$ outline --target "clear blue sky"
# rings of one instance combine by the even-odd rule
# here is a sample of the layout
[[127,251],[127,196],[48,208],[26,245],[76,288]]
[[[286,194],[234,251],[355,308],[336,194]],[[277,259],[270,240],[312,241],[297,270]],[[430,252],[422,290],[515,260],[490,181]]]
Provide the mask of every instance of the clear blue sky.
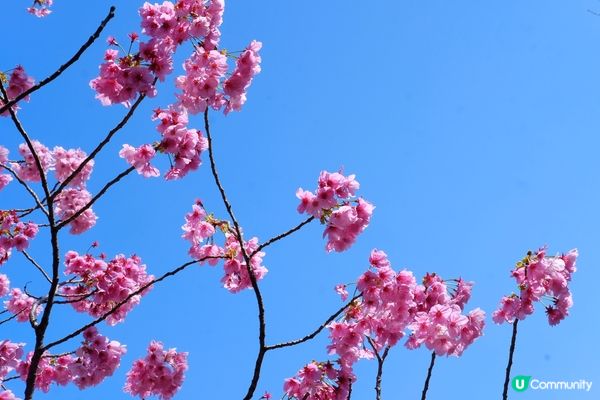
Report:
[[[354,172],[361,184],[360,194],[377,206],[371,225],[353,248],[343,254],[325,254],[321,226],[312,225],[286,242],[269,247],[264,264],[271,270],[263,282],[270,343],[305,335],[341,305],[332,288],[337,283],[353,281],[366,268],[368,253],[374,246],[387,251],[396,269],[409,268],[419,276],[429,271],[477,282],[468,308],[481,307],[490,315],[502,295],[515,289],[508,270],[528,250],[547,244],[552,254],[578,247],[581,254],[572,286],[575,302],[571,315],[557,327],[548,327],[542,308],[521,324],[513,372],[550,380],[594,380],[593,393],[513,393],[512,399],[593,399],[600,388],[597,338],[600,220],[600,139],[600,18],[586,11],[600,8],[597,1],[394,1],[352,2],[335,0],[316,3],[277,1],[228,1],[222,40],[227,49],[240,50],[253,38],[263,41],[263,71],[255,80],[242,113],[213,117],[214,145],[224,184],[246,233],[266,239],[298,223],[296,187],[313,188],[321,169]],[[250,290],[234,296],[220,287],[221,268],[195,267],[155,288],[120,326],[100,326],[100,332],[129,346],[119,371],[100,386],[81,393],[73,387],[57,389],[39,399],[127,399],[121,391],[126,371],[153,338],[190,353],[190,369],[178,399],[240,399],[247,388],[257,345],[256,307]],[[63,237],[61,249],[84,252],[94,239],[108,255],[138,253],[155,275],[186,261],[187,244],[180,237],[183,217],[197,197],[220,216],[225,215],[206,165],[179,183],[131,176],[94,208],[100,217],[96,228],[78,237]],[[87,83],[96,76],[108,33],[120,38],[139,28],[138,1],[115,1],[117,15],[97,44],[60,79],[35,95],[19,114],[32,136],[49,145],[89,148],[126,112],[121,106],[101,107]],[[39,80],[68,58],[104,16],[110,3],[57,0],[52,15],[41,21],[24,13],[27,1],[4,2],[0,71],[20,63]],[[485,333],[461,358],[440,359],[434,371],[430,399],[500,398],[511,327],[494,325],[488,317]],[[158,139],[150,110],[168,104],[173,92],[171,82],[159,87],[160,96],[145,102],[135,117],[97,161],[91,184],[93,191],[126,165],[117,155],[122,143],[140,144]],[[409,351],[399,346],[392,351],[386,364],[383,387],[385,399],[418,398],[430,356],[426,350]],[[309,361],[326,359],[326,333],[313,342],[268,354],[258,391],[281,395],[283,380]],[[376,363],[362,361],[357,366],[356,400],[372,398]],[[56,338],[87,319],[65,308],[57,313],[47,338]],[[38,278],[19,255],[2,268],[17,286]],[[15,151],[18,138],[8,119],[1,119],[1,143]],[[0,336],[33,343],[32,336],[15,325],[1,325]],[[0,195],[0,208],[23,205],[17,184]],[[30,250],[43,261],[48,261],[43,235]],[[28,286],[42,293],[44,286],[39,281]],[[199,116],[191,124],[201,128]]]

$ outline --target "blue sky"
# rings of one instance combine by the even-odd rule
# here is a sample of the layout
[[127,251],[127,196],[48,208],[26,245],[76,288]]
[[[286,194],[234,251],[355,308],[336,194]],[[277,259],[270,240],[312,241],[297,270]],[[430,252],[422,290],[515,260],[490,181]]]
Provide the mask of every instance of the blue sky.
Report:
[[[225,117],[213,114],[214,149],[224,184],[246,233],[266,239],[298,223],[296,187],[313,189],[321,169],[354,172],[361,184],[360,194],[377,206],[371,225],[348,252],[325,254],[321,226],[313,224],[287,241],[268,247],[265,265],[271,270],[261,284],[266,301],[269,343],[304,336],[341,305],[332,288],[337,283],[354,281],[365,269],[371,248],[385,249],[396,269],[409,268],[419,276],[434,270],[446,278],[461,276],[476,283],[468,308],[482,307],[490,315],[502,295],[515,289],[508,270],[526,251],[547,244],[551,254],[577,247],[581,254],[572,287],[575,302],[571,315],[557,327],[548,327],[542,308],[521,324],[513,372],[548,380],[600,380],[596,327],[600,213],[599,117],[600,109],[600,18],[587,11],[600,8],[596,1],[377,1],[362,3],[335,0],[315,4],[279,1],[227,3],[222,44],[230,50],[242,49],[252,38],[263,41],[263,71],[255,80],[243,111]],[[178,399],[241,399],[249,381],[257,344],[256,308],[251,291],[232,296],[220,286],[221,268],[194,267],[153,290],[131,314],[125,324],[99,327],[103,334],[128,345],[120,370],[103,384],[84,393],[72,388],[59,388],[38,399],[129,398],[121,390],[125,374],[134,359],[142,357],[151,338],[190,353],[190,369]],[[196,197],[219,216],[226,216],[205,163],[198,172],[177,183],[131,176],[94,207],[100,218],[96,228],[78,237],[63,236],[61,249],[84,252],[93,240],[101,242],[101,252],[139,254],[154,275],[187,261],[187,244],[180,237],[183,217]],[[125,111],[121,106],[101,107],[88,85],[101,61],[107,34],[124,39],[128,32],[139,29],[138,2],[116,0],[117,16],[79,63],[24,105],[20,115],[31,135],[49,146],[92,148]],[[109,8],[108,2],[86,2],[84,8],[66,0],[57,0],[53,14],[42,21],[25,14],[26,0],[3,3],[3,32],[0,71],[20,64],[40,80],[68,58],[91,33]],[[495,325],[488,317],[485,333],[461,358],[438,359],[429,398],[500,398],[511,327]],[[90,187],[95,190],[126,166],[117,155],[122,143],[140,144],[158,139],[150,111],[172,101],[172,80],[159,87],[160,95],[145,102],[131,123],[113,141],[97,161]],[[387,399],[419,397],[429,358],[427,350],[408,351],[398,346],[390,353],[384,374],[383,395]],[[310,343],[268,354],[258,390],[281,394],[283,380],[309,361],[326,359],[326,333]],[[15,284],[43,292],[44,286],[19,255],[1,269]],[[372,399],[376,363],[364,361],[357,365],[356,399]],[[48,338],[58,337],[87,319],[66,308],[57,311]],[[510,397],[528,399],[593,399],[597,388],[590,393],[527,391]],[[13,185],[0,195],[0,208],[22,205],[26,197]],[[0,336],[32,343],[31,334],[19,325],[1,325]],[[19,140],[9,120],[1,119],[1,144],[15,150]],[[45,236],[33,243],[31,252],[47,263]],[[181,49],[176,66],[192,50]],[[201,117],[194,117],[190,125],[201,128]]]

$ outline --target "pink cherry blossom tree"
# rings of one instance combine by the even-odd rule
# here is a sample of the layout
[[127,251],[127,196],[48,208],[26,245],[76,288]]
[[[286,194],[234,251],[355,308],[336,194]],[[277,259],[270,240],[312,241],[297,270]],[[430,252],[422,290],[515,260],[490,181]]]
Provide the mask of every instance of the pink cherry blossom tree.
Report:
[[[17,399],[17,395],[6,385],[15,379],[24,381],[23,399],[33,399],[36,390],[47,392],[72,383],[81,390],[99,384],[118,369],[126,346],[100,333],[103,321],[110,326],[126,322],[128,313],[142,302],[155,286],[195,264],[223,265],[222,286],[231,293],[252,290],[258,313],[258,347],[252,375],[243,400],[255,398],[265,356],[279,349],[301,345],[327,330],[330,338],[326,361],[310,361],[283,383],[284,398],[302,400],[351,399],[355,364],[362,359],[376,360],[375,399],[381,399],[384,366],[387,356],[399,343],[411,351],[424,346],[432,354],[421,396],[426,399],[436,358],[444,356],[460,357],[484,332],[485,314],[480,308],[464,311],[474,284],[461,278],[446,279],[429,272],[419,283],[411,270],[394,270],[385,252],[375,249],[369,254],[367,270],[353,282],[335,286],[343,304],[318,326],[296,340],[268,343],[265,303],[260,284],[269,272],[263,263],[266,249],[310,224],[321,222],[328,252],[343,252],[352,246],[369,225],[375,206],[359,195],[360,185],[355,175],[325,171],[318,176],[315,191],[297,189],[298,212],[307,216],[293,227],[264,241],[245,235],[219,176],[209,114],[241,111],[255,76],[261,72],[261,43],[254,39],[239,53],[222,49],[220,28],[224,9],[224,0],[180,0],[158,4],[144,3],[139,10],[139,32],[132,32],[124,39],[107,36],[108,47],[90,86],[102,105],[124,107],[124,116],[89,152],[78,148],[48,147],[27,130],[20,113],[37,92],[61,77],[100,38],[115,15],[114,6],[72,58],[37,83],[21,64],[0,73],[0,115],[10,120],[23,143],[15,150],[0,145],[0,190],[17,183],[30,198],[32,205],[0,210],[0,266],[11,262],[14,252],[22,253],[48,288],[44,293],[32,293],[25,287],[12,287],[9,276],[0,273],[0,297],[5,297],[2,324],[19,323],[30,330],[30,343],[15,343],[8,338],[0,340],[0,399]],[[136,173],[144,178],[184,179],[200,167],[207,159],[216,190],[227,212],[218,217],[198,201],[182,213],[182,238],[189,242],[189,260],[156,277],[140,256],[93,254],[98,245],[95,241],[84,254],[61,248],[65,235],[78,235],[91,229],[99,222],[93,206],[130,174]],[[575,268],[577,250],[550,258],[544,249],[529,254],[512,272],[520,291],[504,298],[493,316],[495,323],[511,322],[513,329],[504,393],[505,399],[519,321],[533,312],[533,304],[545,297],[553,302],[545,308],[551,326],[566,318],[573,299],[567,285]],[[158,339],[152,342],[127,373],[124,391],[135,397],[172,399],[184,382],[188,353],[167,347]],[[177,72],[171,101],[145,117],[155,121],[158,135],[136,144],[123,143],[116,157],[124,169],[93,194],[87,188],[97,157],[134,116],[143,100],[162,91],[168,76]],[[89,315],[88,323],[55,339],[46,337],[54,315],[68,311]],[[27,252],[30,245],[45,246],[35,240],[41,229],[48,233],[51,268],[47,270]],[[52,0],[35,0],[26,11],[40,18],[51,14]],[[176,52],[191,52],[180,69],[173,64]],[[203,114],[203,127],[191,127],[189,115]],[[160,171],[155,162],[161,156],[171,161],[168,171]],[[58,354],[57,346],[69,343],[74,350]],[[270,399],[268,391],[259,398]]]

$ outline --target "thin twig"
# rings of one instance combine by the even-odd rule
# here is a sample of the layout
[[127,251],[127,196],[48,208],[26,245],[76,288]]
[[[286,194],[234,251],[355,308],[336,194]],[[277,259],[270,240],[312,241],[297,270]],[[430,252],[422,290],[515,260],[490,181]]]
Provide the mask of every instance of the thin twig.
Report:
[[89,202],[71,216],[64,221],[60,221],[56,227],[57,230],[61,230],[65,226],[77,218],[87,210],[99,199],[107,192],[110,187],[117,183],[126,176],[135,170],[134,166],[128,168],[119,174],[105,185]]
[[427,392],[429,388],[429,385],[436,357],[436,354],[434,350],[431,355],[431,359],[426,378],[422,392],[421,400],[426,400]]
[[[114,128],[110,130],[106,136],[94,149],[78,166],[58,187],[53,190],[52,196],[53,200],[83,169],[90,161],[94,159],[99,152],[107,145],[115,134],[125,126],[133,115],[140,104],[146,97],[146,94],[141,94],[131,106],[126,114]],[[154,79],[154,85],[157,81],[157,78]]]
[[333,314],[315,330],[309,334],[299,339],[294,340],[266,346],[266,350],[270,351],[275,349],[294,346],[302,343],[312,339],[318,335],[323,329],[333,321],[341,314],[359,298],[363,295],[359,294],[355,296],[347,303]]
[[227,197],[219,176],[216,166],[214,155],[207,108],[204,113],[204,120],[208,143],[209,156],[212,174],[216,185],[220,193],[222,200],[233,223],[242,254],[245,261],[247,270],[255,296],[258,310],[259,330],[259,348],[256,359],[253,375],[244,400],[250,400],[255,392],[258,382],[262,365],[266,351],[266,333],[265,312],[263,298],[251,265],[251,258],[246,252],[241,230],[240,226],[235,216],[231,205]]
[[0,168],[2,168],[9,172],[26,190],[32,197],[36,203],[38,207],[31,209],[22,211],[27,211],[27,214],[22,214],[21,218],[29,213],[34,211],[35,209],[39,208],[43,211],[46,216],[48,216],[47,210],[43,207],[42,203],[37,195],[29,185],[22,179],[18,175],[13,169],[3,164],[0,164]]
[[311,222],[316,218],[313,216],[311,216],[293,228],[289,230],[270,239],[259,246],[255,251],[250,254],[250,258],[251,258],[260,251],[270,245],[282,239],[283,239],[299,230],[304,226]]
[[382,354],[380,354],[374,341],[371,337],[367,336],[367,340],[372,348],[377,360],[378,364],[378,368],[376,378],[375,388],[376,394],[376,400],[381,400],[381,386],[382,380],[383,366],[389,352],[390,347],[386,346]]
[[3,106],[0,107],[0,115],[14,105],[34,92],[40,89],[57,78],[79,59],[83,53],[87,50],[100,35],[107,24],[115,15],[115,7],[111,6],[108,15],[103,19],[96,30],[81,47],[67,62],[62,65],[53,73],[49,76],[11,100],[6,102]]
[[166,279],[167,278],[175,275],[190,266],[209,259],[220,259],[224,257],[207,256],[200,259],[187,262],[178,267],[173,270],[166,273],[142,286],[137,290],[131,293],[124,299],[118,303],[110,310],[98,318],[78,329],[67,335],[44,346],[42,350],[46,351],[77,336],[89,328],[98,324],[120,309],[123,305],[127,304],[129,300],[143,292],[151,286]]
[[513,362],[513,357],[515,349],[516,343],[518,319],[516,319],[513,323],[512,335],[510,345],[509,352],[509,356],[507,365],[506,370],[502,396],[503,400],[508,400],[508,389],[510,378],[510,374]]
[[46,280],[50,283],[52,283],[52,280],[48,274],[35,260],[24,250],[20,251],[30,263],[40,271]]

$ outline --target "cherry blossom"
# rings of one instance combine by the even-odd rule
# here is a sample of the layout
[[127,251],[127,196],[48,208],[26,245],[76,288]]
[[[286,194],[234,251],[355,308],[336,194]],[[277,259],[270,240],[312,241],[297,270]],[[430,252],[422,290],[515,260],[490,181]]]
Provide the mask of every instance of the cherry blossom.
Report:
[[[65,285],[61,287],[61,293],[75,300],[81,295],[81,300],[70,303],[78,312],[85,312],[95,317],[102,316],[153,280],[154,276],[146,274],[146,266],[141,263],[141,259],[135,255],[128,258],[123,255],[118,255],[108,263],[101,259],[97,259],[90,255],[81,255],[70,250],[65,257],[65,273],[74,275],[81,279],[81,283],[74,285]],[[134,295],[116,311],[109,315],[105,321],[111,326],[123,321],[128,313],[141,301],[141,297],[151,289],[151,285],[139,294]]]
[[[8,100],[14,99],[34,86],[35,82],[33,78],[27,75],[23,67],[19,65],[12,70],[9,80],[8,78],[8,87],[6,87],[6,92],[8,96]],[[9,116],[10,114],[8,110],[0,114],[1,116]],[[12,109],[15,113],[19,108],[16,104],[12,106]],[[0,79],[4,82],[5,74],[0,72]],[[2,101],[3,96],[0,97],[0,107],[6,104]],[[24,100],[29,102],[29,96],[25,96]]]
[[361,198],[350,201],[360,186],[354,175],[345,176],[338,172],[332,173],[322,170],[318,182],[318,187],[315,193],[299,188],[295,194],[301,201],[297,209],[299,213],[306,213],[320,219],[326,226],[323,236],[327,238],[326,250],[340,252],[348,249],[356,240],[359,234],[365,230],[370,221],[374,207],[371,203]]
[[161,342],[152,341],[148,346],[147,355],[144,359],[136,360],[128,373],[124,391],[134,396],[138,396],[143,399],[153,395],[158,396],[160,399],[167,400],[171,399],[178,391],[183,383],[185,371],[188,369],[187,358],[188,353],[182,352],[178,352],[173,348],[165,351]]
[[546,248],[542,248],[535,252],[529,252],[523,260],[519,261],[511,272],[519,288],[519,294],[513,294],[503,297],[498,308],[493,314],[494,323],[501,324],[505,322],[513,323],[515,319],[523,320],[534,312],[534,304],[545,299],[549,300],[550,304],[546,306],[546,312],[549,324],[553,326],[561,322],[569,313],[569,309],[573,303],[572,296],[568,286],[573,274],[576,270],[577,248],[559,256],[546,256]]
[[15,211],[0,210],[0,265],[4,264],[7,261],[11,254],[12,249],[15,248],[19,251],[25,250],[29,245],[29,241],[37,235],[39,229],[37,224],[30,222],[24,222],[20,221]]
[[36,299],[28,295],[17,288],[13,288],[9,294],[9,299],[4,302],[5,308],[10,312],[16,316],[16,321],[21,322],[29,321],[30,316],[37,317],[41,311],[41,306],[36,306],[37,302]]
[[53,11],[49,9],[53,4],[53,0],[34,0],[32,6],[26,9],[30,14],[34,15],[39,18],[47,17]]
[[[55,210],[57,214],[62,220],[66,220],[70,218],[78,212],[92,200],[92,196],[87,190],[83,189],[67,188],[60,192],[55,199]],[[69,224],[70,228],[69,232],[73,234],[80,234],[92,228],[96,223],[97,217],[91,207],[89,207]]]

